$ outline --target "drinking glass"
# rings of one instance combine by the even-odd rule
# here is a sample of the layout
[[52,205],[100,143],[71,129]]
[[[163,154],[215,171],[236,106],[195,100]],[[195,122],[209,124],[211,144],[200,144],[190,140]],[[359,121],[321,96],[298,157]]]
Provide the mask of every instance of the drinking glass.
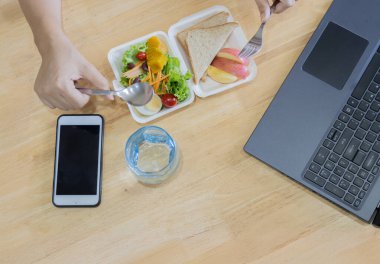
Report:
[[161,183],[173,174],[177,169],[179,162],[179,150],[173,138],[162,128],[155,126],[147,126],[139,129],[131,135],[126,144],[125,149],[125,153],[126,161],[131,171],[140,182],[147,184],[157,184]]

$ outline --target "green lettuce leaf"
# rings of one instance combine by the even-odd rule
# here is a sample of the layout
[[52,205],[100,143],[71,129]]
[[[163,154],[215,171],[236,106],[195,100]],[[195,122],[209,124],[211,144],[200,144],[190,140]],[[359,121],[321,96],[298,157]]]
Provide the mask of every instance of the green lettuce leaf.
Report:
[[145,42],[134,45],[132,45],[129,49],[125,51],[123,55],[122,62],[124,67],[123,71],[125,71],[128,63],[134,63],[134,64],[139,61],[138,60],[136,57],[136,54],[141,51],[142,52],[146,52],[147,48],[147,46],[146,42]]
[[170,74],[170,76],[167,85],[167,89],[169,93],[174,95],[178,100],[180,102],[186,100],[190,93],[187,81],[188,80],[192,78],[192,75],[188,70],[185,75],[182,75],[180,67],[180,62],[177,57],[172,57],[168,56],[168,61],[163,70],[164,75]]

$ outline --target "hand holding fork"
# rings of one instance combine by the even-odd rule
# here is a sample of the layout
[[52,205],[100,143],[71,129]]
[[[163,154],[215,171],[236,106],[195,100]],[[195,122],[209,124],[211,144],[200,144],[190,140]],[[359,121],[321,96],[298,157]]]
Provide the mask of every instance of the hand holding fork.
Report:
[[243,48],[239,54],[239,56],[243,58],[247,58],[255,54],[260,51],[262,47],[263,37],[263,30],[265,25],[269,18],[272,13],[279,13],[283,11],[289,7],[293,6],[296,0],[275,0],[270,7],[268,0],[256,0],[257,5],[261,14],[262,23],[259,28],[257,32]]

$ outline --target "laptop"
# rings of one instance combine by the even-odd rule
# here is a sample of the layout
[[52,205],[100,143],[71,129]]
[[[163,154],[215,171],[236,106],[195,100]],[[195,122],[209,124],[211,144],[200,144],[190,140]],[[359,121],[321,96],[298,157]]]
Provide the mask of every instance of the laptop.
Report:
[[363,220],[376,226],[380,225],[379,203],[380,199],[380,39],[380,0],[335,0],[331,5],[267,110],[244,147],[245,151],[304,186]]

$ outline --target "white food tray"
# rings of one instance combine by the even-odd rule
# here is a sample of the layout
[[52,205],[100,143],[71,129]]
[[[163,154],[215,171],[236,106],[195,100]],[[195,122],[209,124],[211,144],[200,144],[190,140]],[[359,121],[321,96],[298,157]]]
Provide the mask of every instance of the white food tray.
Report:
[[[165,32],[157,31],[116,47],[111,49],[108,54],[108,59],[110,63],[116,78],[113,82],[114,90],[120,90],[121,86],[119,82],[122,72],[123,65],[122,63],[122,59],[124,52],[130,48],[131,46],[139,43],[146,42],[149,38],[153,36],[157,36],[161,41],[167,45],[169,54],[179,59],[182,73],[185,74],[187,70],[186,66],[181,56],[175,46],[170,43],[168,36]],[[163,116],[176,110],[184,107],[190,104],[194,101],[193,82],[188,80],[189,89],[190,89],[188,98],[184,101],[179,103],[175,106],[171,108],[167,108],[163,107],[161,111],[155,114],[150,116],[146,116],[139,113],[137,109],[133,105],[128,104],[129,109],[134,120],[140,123],[146,123]]]
[[[147,41],[151,36],[156,36],[167,45],[169,54],[179,59],[182,73],[185,74],[187,70],[191,69],[190,61],[187,54],[178,41],[176,35],[180,32],[217,13],[224,11],[229,13],[228,21],[234,21],[230,12],[225,6],[215,6],[206,9],[182,19],[169,28],[168,34],[162,31],[157,31],[111,49],[108,54],[108,59],[116,79],[113,82],[114,90],[121,90],[120,79],[123,67],[122,62],[123,53],[133,45]],[[257,72],[256,63],[250,58],[248,67],[249,73],[248,78],[228,84],[222,84],[214,81],[207,76],[206,82],[201,82],[196,85],[192,79],[187,82],[190,90],[189,97],[184,101],[171,108],[164,108],[156,114],[149,116],[142,115],[133,106],[128,104],[129,109],[134,120],[140,123],[146,123],[191,104],[195,98],[194,93],[198,96],[202,98],[222,92],[253,80]],[[248,42],[240,26],[238,26],[232,33],[226,42],[224,47],[240,49]]]

